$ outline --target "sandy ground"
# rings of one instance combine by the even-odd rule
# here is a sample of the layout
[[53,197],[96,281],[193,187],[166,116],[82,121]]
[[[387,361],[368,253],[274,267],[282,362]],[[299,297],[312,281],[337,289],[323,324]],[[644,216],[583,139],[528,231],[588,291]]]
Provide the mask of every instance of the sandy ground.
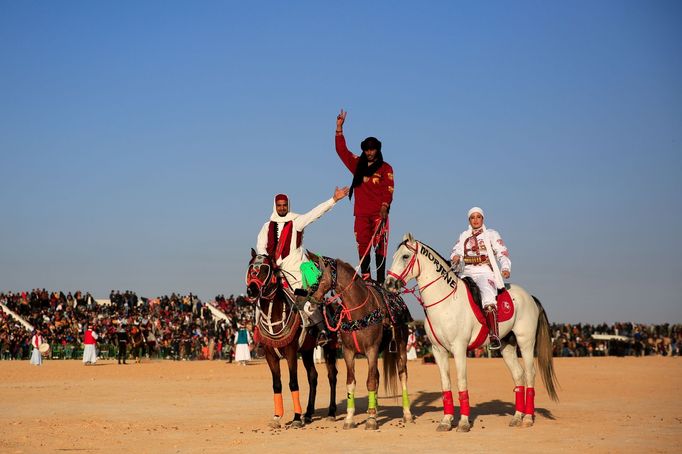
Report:
[[[330,394],[324,365],[318,365],[319,379],[316,419],[302,429],[285,428],[273,431],[266,426],[273,411],[270,373],[264,361],[255,362],[245,367],[223,362],[185,362],[157,361],[121,366],[109,360],[87,367],[78,361],[46,361],[42,367],[30,366],[28,362],[0,362],[0,453],[97,452],[275,452],[338,452],[370,449],[374,452],[442,452],[455,450],[467,452],[544,452],[571,449],[575,452],[682,452],[682,358],[600,358],[554,359],[561,387],[559,404],[549,400],[542,384],[537,383],[537,420],[533,428],[511,428],[507,426],[513,410],[513,384],[501,359],[472,359],[468,364],[473,426],[471,433],[435,432],[442,413],[441,397],[437,366],[411,362],[409,388],[416,423],[403,425],[398,400],[380,395],[379,431],[365,431],[363,426],[350,430],[342,430],[345,409],[345,367],[341,360],[337,394],[339,409],[336,422],[323,418]],[[366,361],[359,362],[358,377],[362,377],[356,395],[356,422],[364,423],[367,402],[365,385]],[[286,420],[292,417],[292,403],[285,391]],[[301,385],[302,405],[306,406],[308,385]]]

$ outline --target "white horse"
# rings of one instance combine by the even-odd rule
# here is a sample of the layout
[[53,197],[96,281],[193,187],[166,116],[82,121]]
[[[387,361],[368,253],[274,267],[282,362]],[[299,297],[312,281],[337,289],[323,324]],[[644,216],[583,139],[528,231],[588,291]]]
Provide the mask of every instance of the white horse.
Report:
[[[426,318],[425,329],[432,344],[434,357],[440,370],[443,395],[444,416],[436,430],[441,431],[451,430],[454,418],[454,409],[449,370],[449,351],[454,355],[461,413],[457,431],[466,432],[470,431],[469,412],[469,401],[466,371],[466,357],[467,347],[473,345],[482,327],[470,305],[466,285],[450,268],[450,264],[432,248],[416,240],[408,232],[396,252],[385,284],[388,291],[397,292],[411,279],[415,279],[421,295],[419,299],[424,309]],[[540,302],[519,286],[511,285],[509,289],[514,306],[514,313],[510,319],[500,323],[501,353],[515,383],[516,411],[509,425],[531,427],[534,421],[534,387],[535,377],[534,350],[537,346],[538,363],[544,384],[551,399],[558,402],[556,390],[558,384],[552,361],[552,347],[547,316]],[[519,363],[516,352],[517,343],[520,348],[525,370]]]

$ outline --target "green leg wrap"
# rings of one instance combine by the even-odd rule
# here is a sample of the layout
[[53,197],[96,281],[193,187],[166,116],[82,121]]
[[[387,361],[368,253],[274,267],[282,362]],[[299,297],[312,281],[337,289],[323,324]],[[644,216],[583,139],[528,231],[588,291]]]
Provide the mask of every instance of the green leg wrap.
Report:
[[368,396],[368,409],[376,409],[377,407],[377,400],[376,391],[369,391]]
[[353,409],[355,408],[355,404],[354,393],[347,393],[347,408],[349,409]]
[[409,408],[410,406],[410,402],[407,390],[405,388],[402,392],[402,402],[403,408]]

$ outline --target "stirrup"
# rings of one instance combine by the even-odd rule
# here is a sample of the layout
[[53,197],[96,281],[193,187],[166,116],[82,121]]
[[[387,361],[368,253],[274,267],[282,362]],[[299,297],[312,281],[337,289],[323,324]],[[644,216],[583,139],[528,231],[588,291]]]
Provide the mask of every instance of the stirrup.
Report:
[[326,332],[326,331],[321,330],[318,334],[316,343],[318,347],[322,347],[326,345],[329,341],[329,338]]
[[492,350],[499,350],[501,347],[501,342],[498,336],[494,335],[495,334],[490,334],[489,337],[489,348]]

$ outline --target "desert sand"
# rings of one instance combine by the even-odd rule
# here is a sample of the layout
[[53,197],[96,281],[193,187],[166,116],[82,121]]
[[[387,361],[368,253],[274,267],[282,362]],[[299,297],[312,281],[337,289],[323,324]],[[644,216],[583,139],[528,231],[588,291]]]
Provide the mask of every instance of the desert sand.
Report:
[[[555,358],[555,366],[560,384],[559,403],[550,401],[538,376],[535,426],[530,428],[508,428],[513,408],[513,384],[502,359],[471,359],[468,367],[473,426],[470,433],[435,432],[442,413],[440,384],[437,366],[414,361],[409,364],[409,390],[416,422],[403,424],[399,400],[379,393],[379,431],[365,431],[363,425],[367,403],[365,360],[358,362],[357,429],[342,430],[345,409],[345,365],[340,360],[337,391],[338,411],[336,422],[324,418],[330,393],[324,365],[316,365],[320,373],[316,418],[306,427],[272,430],[267,426],[273,411],[270,371],[264,361],[256,361],[245,367],[220,361],[172,362],[147,360],[141,364],[117,365],[115,361],[101,361],[90,367],[78,361],[47,361],[40,367],[30,366],[28,361],[0,361],[0,453],[99,452],[211,452],[391,452],[555,452],[570,449],[574,452],[682,452],[682,357],[608,358]],[[286,421],[293,416],[285,371],[284,378]],[[302,402],[306,406],[308,385],[299,366]]]

